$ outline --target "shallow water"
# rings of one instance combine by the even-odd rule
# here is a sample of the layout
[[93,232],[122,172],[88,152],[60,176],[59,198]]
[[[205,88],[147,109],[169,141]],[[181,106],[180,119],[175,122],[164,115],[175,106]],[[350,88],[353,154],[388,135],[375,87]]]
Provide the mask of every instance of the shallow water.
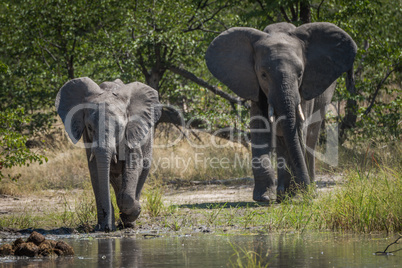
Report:
[[[187,236],[174,236],[170,235],[146,239],[145,237],[104,237],[78,236],[62,238],[74,248],[76,255],[72,257],[68,257],[51,260],[47,259],[28,259],[0,258],[0,267],[155,267],[232,267],[231,262],[234,263],[238,260],[235,251],[239,252],[240,256],[244,256],[244,251],[258,252],[263,264],[269,264],[268,267],[401,267],[402,261],[402,250],[389,256],[375,256],[374,252],[383,250],[396,239],[395,237],[373,236],[363,236],[333,233],[315,233],[307,234],[285,233],[283,234],[257,235],[230,235],[198,234]],[[390,247],[389,251],[399,249],[401,244]],[[11,241],[0,241],[0,244],[9,243]]]

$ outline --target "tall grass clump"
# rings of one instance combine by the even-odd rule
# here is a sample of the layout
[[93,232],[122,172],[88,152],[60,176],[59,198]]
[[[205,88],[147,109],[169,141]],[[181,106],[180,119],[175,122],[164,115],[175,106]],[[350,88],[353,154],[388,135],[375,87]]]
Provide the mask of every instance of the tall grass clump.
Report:
[[146,190],[144,194],[146,198],[145,206],[147,211],[151,217],[156,217],[160,215],[164,209],[164,205],[162,197],[163,196],[163,192],[162,188],[154,188],[156,189]]
[[329,194],[323,198],[323,203],[326,204],[325,220],[328,227],[335,230],[349,230],[359,232],[369,232],[378,231],[397,232],[402,231],[402,207],[401,203],[402,197],[402,172],[390,169],[385,169],[372,174],[359,171],[350,171],[346,176],[346,182],[342,187]]
[[201,132],[194,132],[183,130],[179,131],[171,127],[163,128],[157,130],[155,136],[155,142],[152,166],[149,179],[158,183],[161,179],[168,180],[177,179],[177,178],[190,181],[238,178],[247,177],[251,176],[251,151],[243,145]]

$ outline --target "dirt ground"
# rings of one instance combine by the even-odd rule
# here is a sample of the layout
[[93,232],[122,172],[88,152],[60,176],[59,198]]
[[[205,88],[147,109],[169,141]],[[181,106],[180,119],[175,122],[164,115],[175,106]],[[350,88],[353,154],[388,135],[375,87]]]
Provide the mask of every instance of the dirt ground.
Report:
[[[251,178],[242,178],[222,181],[200,182],[193,182],[189,185],[184,186],[177,182],[167,184],[163,198],[166,205],[178,205],[208,203],[237,202],[253,202],[252,198],[253,182]],[[49,190],[34,196],[16,196],[0,195],[0,216],[15,213],[23,213],[26,211],[34,212],[40,214],[49,211],[49,207],[53,211],[73,210],[77,202],[78,197],[82,195],[83,190],[74,190],[70,191],[60,190]],[[327,175],[323,176],[318,176],[317,181],[318,191],[323,192],[331,190],[341,179],[341,175]]]

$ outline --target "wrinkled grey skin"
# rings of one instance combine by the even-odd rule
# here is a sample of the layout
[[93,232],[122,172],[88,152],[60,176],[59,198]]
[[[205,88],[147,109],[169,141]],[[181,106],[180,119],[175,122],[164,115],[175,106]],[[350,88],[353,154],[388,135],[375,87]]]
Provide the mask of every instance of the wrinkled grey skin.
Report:
[[[314,151],[322,121],[325,114],[325,107],[331,100],[334,91],[336,79],[346,71],[350,80],[349,86],[353,86],[353,63],[357,48],[351,37],[341,29],[330,23],[310,23],[297,27],[288,23],[278,23],[267,26],[263,32],[252,28],[240,27],[232,28],[220,34],[210,45],[205,56],[207,65],[211,73],[238,95],[243,98],[251,100],[251,120],[250,125],[255,185],[253,196],[254,201],[268,202],[275,199],[275,175],[272,165],[264,165],[275,145],[273,137],[276,137],[276,149],[278,160],[285,159],[286,167],[278,166],[277,201],[281,200],[285,194],[292,193],[293,186],[307,187],[314,179]],[[310,115],[316,112],[321,115],[321,119],[313,124],[308,125]],[[306,153],[305,146],[314,149],[312,153]],[[299,113],[299,103],[303,112]]]
[[99,85],[88,78],[84,77],[68,81],[60,90],[56,99],[56,109],[62,120],[70,138],[75,144],[82,137],[85,144],[86,152],[92,185],[96,200],[98,220],[96,230],[101,231],[115,230],[114,210],[110,197],[110,184],[112,185],[116,194],[118,207],[120,211],[123,227],[132,227],[134,222],[138,217],[141,211],[139,200],[142,188],[149,171],[152,157],[153,131],[153,126],[160,116],[160,110],[157,91],[146,85],[138,82],[125,84],[119,79],[112,82],[105,82]]

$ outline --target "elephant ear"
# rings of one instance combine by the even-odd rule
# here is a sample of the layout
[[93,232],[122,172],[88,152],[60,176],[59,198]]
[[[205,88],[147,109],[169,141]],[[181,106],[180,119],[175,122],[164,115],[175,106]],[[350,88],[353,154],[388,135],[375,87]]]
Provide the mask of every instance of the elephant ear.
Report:
[[142,144],[141,143],[147,136],[149,132],[159,119],[161,115],[161,106],[159,102],[158,92],[152,88],[140,82],[135,82],[126,85],[119,90],[119,94],[125,95],[128,99],[127,111],[128,117],[128,122],[126,128],[126,139],[129,147],[132,148]]
[[313,99],[324,92],[341,74],[348,71],[353,68],[353,63],[357,50],[357,46],[351,37],[343,30],[331,23],[309,23],[297,27],[293,33],[296,36],[304,43],[305,51],[305,67],[302,81],[300,89],[302,97],[307,100]]
[[55,103],[56,108],[57,112],[61,118],[68,134],[70,138],[75,145],[81,137],[85,127],[84,116],[84,107],[79,105],[85,103],[85,99],[90,96],[94,94],[100,94],[103,92],[96,83],[89,78],[85,77],[74,79],[69,81],[61,87],[57,95]]
[[254,54],[253,44],[262,38],[267,37],[267,34],[261,31],[252,28],[242,27],[235,27],[223,32],[211,42],[207,50],[205,58],[208,68],[213,75],[227,86],[240,97],[258,102],[259,84],[255,71]]

